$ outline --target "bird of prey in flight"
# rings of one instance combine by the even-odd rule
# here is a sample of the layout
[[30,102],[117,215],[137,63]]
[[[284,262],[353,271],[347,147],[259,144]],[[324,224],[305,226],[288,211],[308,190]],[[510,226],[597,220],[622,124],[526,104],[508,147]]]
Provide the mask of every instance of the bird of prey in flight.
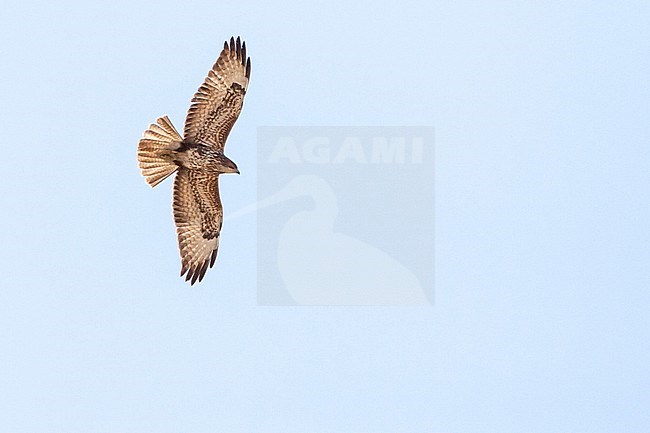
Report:
[[144,133],[138,144],[138,160],[140,169],[148,184],[154,187],[176,172],[173,191],[173,211],[177,232],[181,261],[181,275],[192,284],[203,279],[208,267],[213,267],[217,254],[223,217],[223,208],[220,200],[218,183],[219,175],[225,173],[239,173],[236,164],[224,155],[225,144],[229,134],[241,111],[250,76],[250,59],[246,54],[246,45],[237,38],[225,43],[219,57],[193,98],[185,121],[183,137],[179,134],[167,116],[160,117]]

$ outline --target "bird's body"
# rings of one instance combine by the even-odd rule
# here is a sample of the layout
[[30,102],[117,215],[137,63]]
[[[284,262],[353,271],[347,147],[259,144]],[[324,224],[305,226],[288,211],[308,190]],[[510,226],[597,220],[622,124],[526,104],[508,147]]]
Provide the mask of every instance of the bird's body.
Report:
[[202,170],[211,173],[219,174],[226,173],[238,173],[236,165],[221,152],[211,147],[202,144],[188,143],[183,142],[177,151],[172,151],[171,156],[176,164],[183,167],[194,170]]
[[228,135],[241,111],[250,75],[250,60],[246,55],[246,45],[231,37],[230,44],[226,43],[217,61],[194,97],[186,119],[183,137],[178,133],[167,116],[161,117],[145,131],[138,145],[138,162],[146,181],[153,187],[171,175],[177,172],[174,184],[173,207],[182,265],[181,275],[193,284],[197,281],[201,281],[208,267],[212,267],[216,259],[223,217],[223,210],[219,195],[218,178],[221,173],[240,173],[235,163],[225,156],[224,149]]

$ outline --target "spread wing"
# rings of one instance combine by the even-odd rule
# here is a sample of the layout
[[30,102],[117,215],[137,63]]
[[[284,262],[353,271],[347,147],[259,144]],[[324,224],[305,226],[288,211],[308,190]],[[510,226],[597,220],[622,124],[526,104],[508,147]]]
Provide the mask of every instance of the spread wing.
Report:
[[219,195],[218,178],[216,174],[180,167],[174,182],[173,207],[174,218],[176,225],[182,266],[181,277],[187,272],[186,281],[191,280],[191,284],[201,280],[208,268],[213,266],[216,259],[223,217],[223,210]]
[[186,141],[213,146],[219,150],[223,151],[227,137],[241,111],[250,76],[250,59],[246,55],[246,48],[245,43],[241,44],[239,36],[236,41],[231,37],[229,46],[225,41],[222,52],[203,83],[194,96],[186,118],[184,129],[184,137]]

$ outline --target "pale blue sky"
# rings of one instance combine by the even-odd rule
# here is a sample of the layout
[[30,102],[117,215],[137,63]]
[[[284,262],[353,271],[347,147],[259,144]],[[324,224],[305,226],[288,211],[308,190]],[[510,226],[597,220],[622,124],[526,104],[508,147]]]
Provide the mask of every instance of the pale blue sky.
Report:
[[[247,3],[243,2],[23,2],[3,5],[0,17],[0,141],[4,161],[0,191],[0,433],[270,432],[647,432],[650,428],[650,318],[650,187],[650,39],[648,2],[404,2]],[[218,263],[201,286],[191,288],[180,280],[169,181],[152,191],[140,176],[135,159],[136,143],[146,125],[164,113],[180,128],[191,97],[218,54],[225,37],[244,36],[252,59],[252,79],[243,114],[230,137],[229,154],[243,172],[221,182],[226,212],[255,201],[256,129],[263,125],[430,125],[436,130],[436,299],[433,307],[256,307],[256,218],[240,218],[225,226]]]

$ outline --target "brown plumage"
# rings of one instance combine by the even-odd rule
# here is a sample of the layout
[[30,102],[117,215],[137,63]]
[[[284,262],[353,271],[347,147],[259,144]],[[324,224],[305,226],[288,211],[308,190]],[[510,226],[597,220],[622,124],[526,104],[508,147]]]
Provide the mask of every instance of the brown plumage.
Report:
[[184,137],[180,136],[167,116],[161,117],[145,131],[138,145],[138,162],[146,181],[153,187],[175,172],[173,196],[173,209],[181,258],[181,276],[186,275],[186,280],[193,284],[197,281],[201,281],[208,268],[213,266],[217,255],[223,216],[223,210],[219,195],[218,176],[224,173],[239,173],[236,165],[224,155],[225,144],[229,134],[241,111],[250,76],[250,59],[246,55],[246,46],[238,38],[225,43],[221,54],[194,96],[185,121]]

